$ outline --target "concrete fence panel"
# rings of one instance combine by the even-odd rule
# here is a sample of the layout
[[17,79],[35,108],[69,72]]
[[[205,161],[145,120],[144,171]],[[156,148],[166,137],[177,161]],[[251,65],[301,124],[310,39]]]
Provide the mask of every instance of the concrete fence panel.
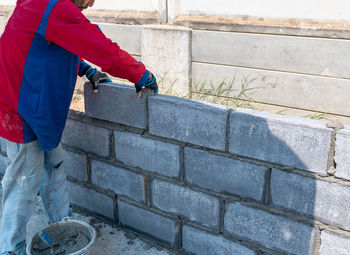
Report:
[[244,33],[214,32],[212,31],[193,31],[192,54],[193,61],[197,62],[212,63],[269,70],[281,71],[344,78],[350,78],[348,60],[350,56],[349,46],[350,42],[347,40],[300,37],[281,36]]

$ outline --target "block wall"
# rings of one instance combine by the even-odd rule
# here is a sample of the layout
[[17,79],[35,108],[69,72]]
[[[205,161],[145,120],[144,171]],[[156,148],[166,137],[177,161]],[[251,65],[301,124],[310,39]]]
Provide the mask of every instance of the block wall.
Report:
[[[126,228],[155,239],[163,244],[186,254],[229,254],[280,255],[284,254],[341,255],[348,254],[350,243],[350,138],[350,127],[339,130],[324,122],[242,109],[231,111],[221,106],[161,95],[137,99],[133,87],[114,84],[102,85],[99,94],[92,93],[91,86],[88,82],[85,86],[86,113],[70,112],[62,140],[65,150],[65,165],[69,181],[69,187],[72,205]],[[7,165],[6,148],[1,146],[0,170],[3,174]]]

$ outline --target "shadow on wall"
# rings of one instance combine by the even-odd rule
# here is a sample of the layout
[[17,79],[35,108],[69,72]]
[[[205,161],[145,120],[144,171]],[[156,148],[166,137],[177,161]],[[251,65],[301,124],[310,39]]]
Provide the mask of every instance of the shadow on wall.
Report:
[[230,138],[229,151],[241,156],[264,161],[269,167],[269,172],[267,180],[264,202],[264,206],[254,208],[238,202],[228,203],[224,221],[225,232],[241,240],[247,239],[274,251],[285,252],[289,254],[315,254],[317,236],[319,229],[310,223],[314,216],[314,212],[316,196],[316,180],[302,175],[303,171],[327,174],[327,164],[331,131],[325,127],[325,124],[317,121],[288,117],[242,109],[238,109],[236,112],[232,112],[230,120]]

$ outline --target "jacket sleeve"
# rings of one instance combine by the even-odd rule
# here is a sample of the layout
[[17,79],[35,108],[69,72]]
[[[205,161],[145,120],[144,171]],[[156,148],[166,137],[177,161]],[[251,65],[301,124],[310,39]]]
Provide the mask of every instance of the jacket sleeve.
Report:
[[47,26],[45,35],[47,40],[60,46],[76,55],[102,68],[102,72],[106,72],[115,77],[126,79],[133,83],[141,82],[144,79],[148,72],[143,64],[137,61],[129,54],[118,46],[118,44],[113,42],[109,39],[98,29],[97,25],[91,24],[78,8],[75,7],[71,0],[59,0],[51,11]]

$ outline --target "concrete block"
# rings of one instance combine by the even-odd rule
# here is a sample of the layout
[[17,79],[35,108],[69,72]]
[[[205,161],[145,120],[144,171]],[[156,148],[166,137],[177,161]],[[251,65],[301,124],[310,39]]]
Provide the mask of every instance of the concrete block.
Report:
[[135,206],[124,202],[118,199],[118,204],[119,220],[122,226],[126,226],[135,230],[151,236],[157,239],[167,243],[174,247],[178,247],[178,242],[179,230],[178,223],[176,220],[168,218],[150,211]]
[[239,203],[230,203],[226,212],[224,222],[226,234],[227,233],[231,234],[240,239],[241,238],[255,242],[268,248],[278,250],[289,254],[304,255],[312,254],[315,247],[317,231],[311,226],[298,222],[257,209],[245,206]]
[[112,198],[108,196],[103,194],[71,182],[68,182],[68,190],[70,198],[71,203],[80,207],[104,216],[113,220],[115,217],[115,213],[114,202]]
[[345,125],[345,129],[339,131],[336,136],[335,152],[335,156],[336,170],[335,177],[350,180],[350,150],[349,146],[350,142],[350,127]]
[[6,153],[7,151],[6,139],[0,137],[0,145],[1,151]]
[[[350,78],[349,69],[350,68],[348,60],[350,56],[349,43],[347,40],[317,38],[273,35],[248,33],[220,32],[194,30],[192,34],[193,41],[192,42],[193,61],[197,62],[212,63],[271,70],[318,75],[345,78]],[[319,51],[320,48],[324,49],[324,52]]]
[[3,175],[4,175],[6,170],[10,163],[10,160],[6,157],[0,154],[0,174]]
[[350,230],[350,187],[335,183],[329,183],[325,181],[309,178],[300,175],[284,172],[277,169],[273,169],[271,177],[271,205],[296,212],[319,220],[324,223],[339,227],[343,229]]
[[86,157],[80,154],[65,150],[64,153],[64,168],[67,175],[72,177],[83,181],[87,181],[88,180],[87,171],[86,161]]
[[185,99],[166,96],[149,97],[149,125],[150,133],[156,135],[169,138],[188,143],[190,143],[214,149],[225,150],[226,128],[226,123],[228,115],[228,110],[224,107],[205,103],[201,103]]
[[144,201],[144,189],[143,176],[121,168],[117,167],[98,161],[91,161],[91,167],[92,183],[98,186],[103,189],[111,190],[117,194],[126,196],[137,201]]
[[[350,80],[318,76],[264,70],[212,64],[200,63],[193,62],[192,67],[193,91],[203,92],[202,85],[204,89],[211,89],[211,85],[217,88],[225,80],[224,88],[228,88],[233,79],[233,90],[227,94],[223,94],[223,96],[237,96],[240,91],[241,84],[244,83],[249,90],[245,92],[248,98],[258,102],[284,106],[295,108],[347,115],[350,115],[350,102],[347,98],[347,94],[350,84]],[[330,103],[329,98],[338,98]]]
[[204,188],[212,190],[217,192],[228,193],[242,197],[262,201],[264,197],[264,189],[268,171],[267,167],[260,166],[212,154],[208,152],[190,148],[185,148],[185,177],[186,181]]
[[321,245],[319,254],[322,255],[348,255],[350,250],[350,238],[333,232],[327,230],[323,230],[321,234]]
[[188,188],[174,184],[157,180],[153,180],[151,184],[151,190],[152,202],[154,206],[162,210],[184,216],[185,217],[192,221],[198,222],[206,226],[217,229],[219,227],[220,207],[220,203],[218,199],[212,196],[207,195],[200,192],[194,191]]
[[330,147],[332,130],[326,127],[325,122],[314,120],[288,116],[267,113],[246,109],[239,109],[231,113],[230,126],[229,151],[239,155],[266,161],[318,173],[327,174],[327,164]]
[[84,87],[85,101],[85,114],[90,117],[109,121],[143,129],[146,128],[146,97],[142,97],[141,99],[137,99],[135,88],[127,85],[121,85],[110,83],[100,84],[99,93],[94,93],[90,83],[86,83]]
[[93,125],[69,119],[68,118],[65,128],[62,139],[62,143],[66,145],[80,149],[84,151],[93,153],[102,157],[109,157],[111,154],[110,147],[112,131],[103,128],[97,127]]
[[229,240],[220,235],[214,235],[202,230],[186,225],[183,228],[183,234],[182,238],[183,248],[188,252],[192,254],[208,255],[219,254],[223,254],[246,255],[258,255],[257,252],[242,245],[240,243]]
[[115,131],[114,134],[115,140],[115,147],[116,159],[121,161],[125,164],[141,168],[148,171],[153,172],[172,177],[178,177],[180,169],[180,147],[177,145],[145,138],[137,134]]
[[117,43],[121,48],[131,54],[141,55],[141,40],[142,26],[136,25],[124,25],[118,24],[100,23],[96,23],[107,37],[111,39],[112,41]]
[[168,91],[177,96],[184,96],[188,95],[190,90],[191,58],[191,45],[192,41],[191,35],[192,31],[188,28],[179,26],[159,25],[149,25],[144,27],[142,34],[141,45],[142,61],[158,78],[158,80],[163,80],[160,83],[160,91]]

